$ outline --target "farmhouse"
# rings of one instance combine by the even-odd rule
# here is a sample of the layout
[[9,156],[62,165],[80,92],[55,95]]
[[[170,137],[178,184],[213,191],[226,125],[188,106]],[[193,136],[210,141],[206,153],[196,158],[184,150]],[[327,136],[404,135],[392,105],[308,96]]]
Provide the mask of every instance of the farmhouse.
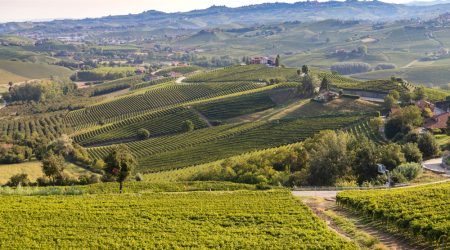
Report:
[[334,91],[322,91],[318,96],[313,99],[318,102],[326,103],[339,98],[339,93]]
[[435,109],[435,105],[432,103],[424,100],[420,100],[418,101],[417,101],[415,105],[422,111],[423,111],[427,108],[429,108],[433,113]]
[[252,57],[250,60],[250,64],[260,64],[272,66],[275,66],[275,58],[271,57],[257,56],[259,57]]

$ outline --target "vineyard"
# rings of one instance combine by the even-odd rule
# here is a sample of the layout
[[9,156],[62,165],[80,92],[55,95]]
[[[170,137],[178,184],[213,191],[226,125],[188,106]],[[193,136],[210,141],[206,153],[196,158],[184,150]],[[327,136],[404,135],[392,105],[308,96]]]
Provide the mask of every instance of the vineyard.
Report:
[[450,245],[450,226],[449,222],[450,198],[450,183],[441,184],[392,190],[376,191],[348,191],[337,194],[337,202],[341,205],[354,209],[366,215],[371,218],[396,227],[407,236],[420,240],[425,239],[446,250]]
[[50,139],[54,139],[64,133],[71,131],[70,127],[63,122],[64,114],[57,115],[50,115],[42,116],[31,118],[26,118],[10,121],[0,121],[0,136],[9,138],[13,138],[14,135],[19,134],[23,135],[25,139],[30,139],[34,135],[36,135]]
[[174,77],[166,77],[168,78],[163,78],[149,81],[145,82],[142,82],[138,84],[135,84],[132,88],[131,86],[131,90],[135,90],[144,88],[156,85],[173,81],[177,78]]
[[85,127],[105,122],[114,122],[144,113],[156,109],[185,102],[209,98],[241,92],[262,87],[260,84],[224,83],[218,84],[212,83],[206,84],[178,85],[168,84],[159,86],[142,93],[140,92],[124,96],[111,101],[88,107],[83,109],[70,112],[65,119],[67,123],[79,127]]
[[[279,146],[296,142],[303,140],[322,130],[333,130],[347,127],[359,121],[363,117],[359,116],[346,116],[342,117],[292,119],[269,122],[261,122],[238,124],[231,124],[197,130],[193,132],[177,135],[154,138],[147,140],[128,143],[126,144],[132,151],[138,159],[139,163],[138,171],[145,172],[152,172],[180,168],[210,162],[246,152]],[[102,147],[89,148],[88,151],[93,158],[101,158],[107,155],[111,148],[109,145]]]
[[358,123],[348,128],[347,131],[352,133],[352,134],[356,136],[360,136],[361,135],[366,137],[375,142],[380,143],[384,142],[386,140],[379,134],[381,133],[376,133],[370,126],[369,120],[368,119],[360,123]]
[[74,136],[74,140],[82,145],[97,143],[108,141],[119,140],[129,138],[136,138],[138,129],[146,129],[150,132],[152,137],[182,132],[182,127],[181,125],[184,121],[189,120],[193,122],[196,130],[207,126],[206,122],[199,117],[196,112],[190,109],[179,107],[180,108],[166,109],[161,111],[153,112],[140,116],[135,117],[116,123],[109,125]]
[[60,248],[91,248],[104,249],[119,248],[126,249],[147,248],[151,249],[184,248],[222,248],[226,249],[241,248],[302,249],[359,249],[356,245],[342,238],[332,231],[304,205],[285,191],[239,191],[235,192],[217,192],[167,193],[162,194],[152,193],[117,195],[98,195],[29,197],[1,196],[0,221],[2,228],[0,235],[0,249]]
[[271,97],[271,90],[257,93],[218,100],[195,106],[195,108],[208,118],[212,120],[222,120],[238,116],[240,115],[252,113],[268,109],[276,106],[276,104],[272,101]]
[[254,82],[258,82],[265,81],[269,79],[274,79],[278,78],[284,81],[292,81],[299,80],[299,77],[295,68],[271,68],[264,65],[249,65],[245,66],[235,66],[209,71],[205,73],[192,75],[185,80],[185,82],[233,82],[240,81],[247,82],[249,81]]
[[171,67],[160,70],[155,74],[161,76],[166,76],[170,73],[173,72],[181,74],[187,74],[203,69],[197,66],[180,66],[178,67]]

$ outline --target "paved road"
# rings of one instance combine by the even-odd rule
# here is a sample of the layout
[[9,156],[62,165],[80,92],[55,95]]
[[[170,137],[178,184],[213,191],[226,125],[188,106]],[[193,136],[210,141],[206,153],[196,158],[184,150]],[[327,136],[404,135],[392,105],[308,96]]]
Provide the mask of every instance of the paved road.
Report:
[[331,198],[335,198],[337,194],[337,191],[294,191],[291,193],[295,196],[300,197],[314,197]]
[[444,173],[450,174],[450,170],[443,168],[441,164],[442,164],[443,158],[439,158],[428,160],[424,162],[423,163],[423,167],[426,169],[433,171],[433,172]]

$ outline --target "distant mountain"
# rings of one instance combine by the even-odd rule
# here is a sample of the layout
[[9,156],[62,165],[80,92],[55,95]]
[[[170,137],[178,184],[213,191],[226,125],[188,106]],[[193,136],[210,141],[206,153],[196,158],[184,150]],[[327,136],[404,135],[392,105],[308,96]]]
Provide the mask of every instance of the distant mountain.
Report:
[[238,28],[258,24],[268,24],[289,21],[316,21],[328,19],[386,21],[416,18],[429,19],[450,11],[450,3],[421,6],[394,4],[377,1],[367,1],[361,2],[354,0],[349,0],[345,2],[332,1],[326,2],[299,2],[291,4],[287,3],[271,3],[232,8],[221,6],[213,6],[207,9],[175,13],[167,13],[156,11],[147,11],[139,14],[135,14],[97,18],[91,18],[79,20],[59,20],[48,22],[40,22],[8,23],[0,25],[0,33],[40,34],[50,35],[55,34],[81,34],[86,35],[93,34],[97,35],[101,32],[134,31],[143,30],[147,31],[161,29],[209,29],[220,27]]

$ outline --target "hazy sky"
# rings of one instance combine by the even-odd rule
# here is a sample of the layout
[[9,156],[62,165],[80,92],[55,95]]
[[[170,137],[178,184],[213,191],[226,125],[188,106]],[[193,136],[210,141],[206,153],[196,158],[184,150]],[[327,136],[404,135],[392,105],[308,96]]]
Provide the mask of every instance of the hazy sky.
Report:
[[[153,9],[168,12],[186,11],[188,10],[206,8],[212,5],[225,5],[231,7],[268,2],[278,2],[275,0],[177,0],[0,0],[0,22],[34,20],[44,20],[70,18],[98,17],[102,16],[123,14],[138,13]],[[384,0],[390,2],[402,3],[412,1],[410,0]],[[279,2],[296,2],[300,0],[278,0]]]

